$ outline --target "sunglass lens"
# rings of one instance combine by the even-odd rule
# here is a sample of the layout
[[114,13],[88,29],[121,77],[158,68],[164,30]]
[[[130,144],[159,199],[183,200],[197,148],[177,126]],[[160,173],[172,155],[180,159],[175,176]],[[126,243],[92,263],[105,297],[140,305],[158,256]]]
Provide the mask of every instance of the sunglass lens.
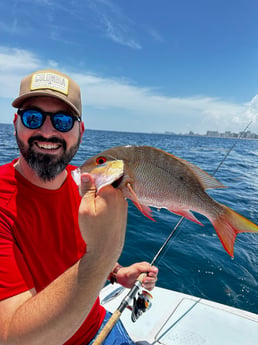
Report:
[[23,124],[27,127],[31,129],[35,129],[41,127],[43,122],[44,122],[44,118],[42,114],[39,111],[35,110],[27,110],[23,113],[22,118]]
[[66,132],[72,129],[74,122],[74,120],[72,116],[63,114],[56,114],[51,118],[54,127],[59,131],[64,132]]

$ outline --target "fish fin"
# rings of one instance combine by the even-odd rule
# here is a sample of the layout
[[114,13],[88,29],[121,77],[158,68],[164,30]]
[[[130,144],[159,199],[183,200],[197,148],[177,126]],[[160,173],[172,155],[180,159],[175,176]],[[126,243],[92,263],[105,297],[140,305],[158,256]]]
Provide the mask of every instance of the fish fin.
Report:
[[145,216],[151,220],[155,222],[157,221],[151,216],[152,214],[152,213],[151,209],[147,206],[145,206],[134,201],[132,201],[134,204],[144,215]]
[[197,166],[192,163],[181,158],[175,157],[180,161],[181,161],[197,176],[201,183],[204,189],[221,188],[228,188],[225,186],[215,178],[208,174],[208,173],[201,169]]
[[212,221],[212,223],[222,244],[224,248],[231,257],[235,256],[234,255],[234,244],[237,234],[244,232],[251,232],[258,233],[258,226],[244,217],[237,213],[231,209],[224,205],[220,205],[223,207],[223,211],[218,218]]
[[204,225],[195,217],[191,211],[186,209],[172,210],[169,209],[169,211],[176,214],[180,216],[182,216],[202,226]]
[[156,219],[152,218],[152,213],[151,209],[147,206],[143,205],[139,202],[138,198],[132,187],[130,183],[127,183],[126,186],[130,192],[132,199],[131,199],[134,204],[145,216],[153,221]]

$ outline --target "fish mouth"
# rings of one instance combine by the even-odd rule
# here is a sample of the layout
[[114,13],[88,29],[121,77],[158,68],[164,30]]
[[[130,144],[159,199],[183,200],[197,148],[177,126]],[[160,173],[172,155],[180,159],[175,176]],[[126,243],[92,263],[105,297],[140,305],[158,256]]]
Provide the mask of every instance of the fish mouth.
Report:
[[119,178],[112,183],[112,185],[114,188],[118,188],[121,184],[123,180],[124,176],[124,174],[122,174]]

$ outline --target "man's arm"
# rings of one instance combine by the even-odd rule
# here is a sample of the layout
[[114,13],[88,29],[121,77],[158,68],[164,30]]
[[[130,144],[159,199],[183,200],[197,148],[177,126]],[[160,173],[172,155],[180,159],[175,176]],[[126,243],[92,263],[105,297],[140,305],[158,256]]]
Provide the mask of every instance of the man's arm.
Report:
[[43,344],[62,344],[70,338],[79,328],[89,313],[108,275],[121,253],[124,241],[127,216],[127,204],[121,192],[110,186],[105,187],[96,197],[96,189],[91,177],[82,175],[82,186],[85,193],[80,204],[79,215],[79,223],[82,235],[87,244],[87,253],[76,263],[61,275],[37,295],[33,289],[4,300],[0,302],[0,344],[34,345]]

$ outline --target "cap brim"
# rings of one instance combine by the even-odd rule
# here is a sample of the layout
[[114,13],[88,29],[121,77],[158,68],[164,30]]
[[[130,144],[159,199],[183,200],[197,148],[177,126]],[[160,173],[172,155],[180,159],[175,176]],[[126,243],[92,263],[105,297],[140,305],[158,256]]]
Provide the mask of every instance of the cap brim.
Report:
[[51,97],[58,99],[62,101],[68,105],[76,114],[76,115],[80,117],[81,115],[76,107],[64,97],[60,94],[51,92],[51,90],[45,90],[43,91],[36,91],[30,92],[21,96],[20,96],[13,100],[12,105],[15,108],[20,108],[22,105],[27,99],[40,96]]

